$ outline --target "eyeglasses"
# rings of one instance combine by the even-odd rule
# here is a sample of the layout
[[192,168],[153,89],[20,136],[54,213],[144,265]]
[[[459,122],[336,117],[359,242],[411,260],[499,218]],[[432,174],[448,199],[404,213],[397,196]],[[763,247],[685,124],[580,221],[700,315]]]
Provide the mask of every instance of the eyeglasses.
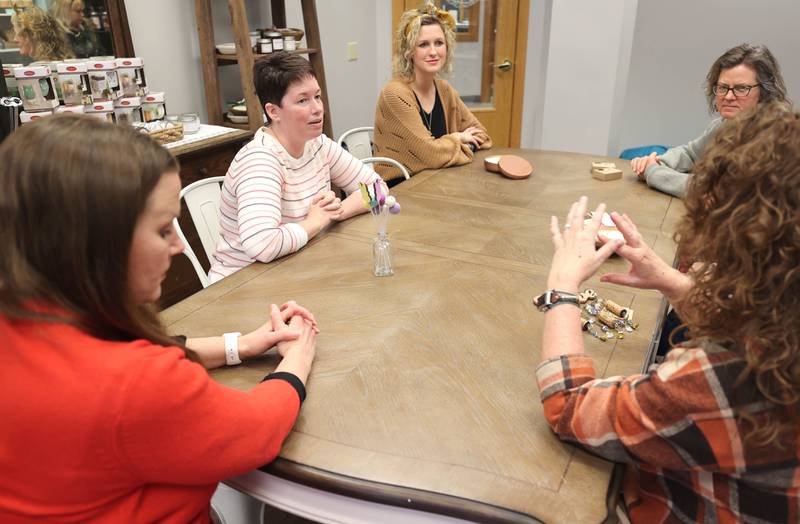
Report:
[[714,95],[723,97],[727,95],[729,91],[733,91],[734,95],[737,97],[743,97],[748,96],[752,88],[756,87],[760,87],[760,84],[748,85],[736,85],[731,87],[723,84],[718,84],[712,87],[712,91]]

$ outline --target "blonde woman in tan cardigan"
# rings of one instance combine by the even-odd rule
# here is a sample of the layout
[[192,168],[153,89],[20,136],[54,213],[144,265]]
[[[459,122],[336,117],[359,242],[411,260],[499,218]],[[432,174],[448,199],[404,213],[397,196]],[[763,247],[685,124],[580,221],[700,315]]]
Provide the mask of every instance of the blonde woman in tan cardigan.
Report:
[[[394,79],[381,90],[376,109],[374,139],[375,155],[393,158],[405,165],[412,174],[427,169],[462,165],[471,162],[477,149],[488,149],[493,144],[484,127],[464,104],[456,90],[446,81],[438,77],[440,72],[451,70],[455,40],[454,29],[455,23],[451,15],[428,3],[424,8],[407,11],[403,14],[395,36],[394,47]],[[376,170],[389,183],[403,180],[398,169],[380,165]]]

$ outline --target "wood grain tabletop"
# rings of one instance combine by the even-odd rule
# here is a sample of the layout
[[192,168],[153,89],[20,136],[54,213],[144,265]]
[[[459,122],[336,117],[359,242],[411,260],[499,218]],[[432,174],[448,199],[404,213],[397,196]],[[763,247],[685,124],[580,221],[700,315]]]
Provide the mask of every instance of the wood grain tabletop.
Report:
[[[603,522],[608,515],[607,494],[613,465],[558,441],[544,420],[533,373],[540,354],[543,317],[531,304],[531,298],[544,290],[552,252],[549,229],[550,214],[563,218],[571,202],[586,194],[592,207],[603,200],[611,209],[627,213],[638,225],[648,243],[668,261],[675,255],[671,234],[683,208],[680,201],[647,188],[620,159],[548,151],[492,150],[491,154],[517,154],[532,163],[535,171],[528,179],[512,180],[484,170],[481,153],[471,165],[422,173],[392,189],[403,210],[389,222],[389,238],[394,248],[394,276],[379,278],[372,276],[372,243],[376,232],[372,217],[367,214],[332,227],[295,254],[268,264],[256,263],[162,312],[162,318],[171,333],[201,336],[254,329],[266,319],[269,304],[294,299],[314,312],[320,327],[316,359],[308,385],[308,397],[279,458],[265,470],[301,483],[360,498],[484,522]],[[599,283],[599,274],[628,268],[621,259],[611,258],[588,283],[603,297],[634,309],[641,327],[624,339],[605,342],[585,335],[586,352],[593,356],[600,376],[639,373],[665,303],[657,293]],[[253,387],[279,362],[274,350],[261,359],[211,372],[215,380],[244,391]],[[625,173],[622,180],[600,182],[589,175],[592,160],[611,160]]]

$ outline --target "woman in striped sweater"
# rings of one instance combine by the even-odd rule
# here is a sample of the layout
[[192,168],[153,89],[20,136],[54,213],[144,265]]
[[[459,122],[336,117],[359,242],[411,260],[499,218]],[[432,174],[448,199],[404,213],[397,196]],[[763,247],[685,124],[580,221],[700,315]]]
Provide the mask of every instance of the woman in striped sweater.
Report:
[[[366,211],[357,191],[359,182],[370,183],[380,179],[377,174],[322,133],[324,110],[319,86],[309,62],[300,56],[278,51],[254,65],[255,88],[267,118],[267,125],[258,130],[253,139],[237,153],[225,177],[221,198],[220,237],[211,264],[209,276],[213,283],[256,261],[268,262],[299,250],[313,237],[333,221],[341,221]],[[338,199],[331,189],[331,182],[350,195],[343,200]]]

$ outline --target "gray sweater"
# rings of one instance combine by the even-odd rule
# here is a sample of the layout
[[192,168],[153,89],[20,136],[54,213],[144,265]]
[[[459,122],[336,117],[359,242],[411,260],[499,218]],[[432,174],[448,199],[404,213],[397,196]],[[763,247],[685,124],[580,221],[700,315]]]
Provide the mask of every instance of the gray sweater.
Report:
[[698,160],[717,127],[723,122],[723,118],[715,118],[707,127],[701,136],[683,145],[673,147],[659,157],[661,164],[654,164],[645,169],[645,178],[648,186],[677,197],[681,198],[685,196],[687,184],[694,164]]

